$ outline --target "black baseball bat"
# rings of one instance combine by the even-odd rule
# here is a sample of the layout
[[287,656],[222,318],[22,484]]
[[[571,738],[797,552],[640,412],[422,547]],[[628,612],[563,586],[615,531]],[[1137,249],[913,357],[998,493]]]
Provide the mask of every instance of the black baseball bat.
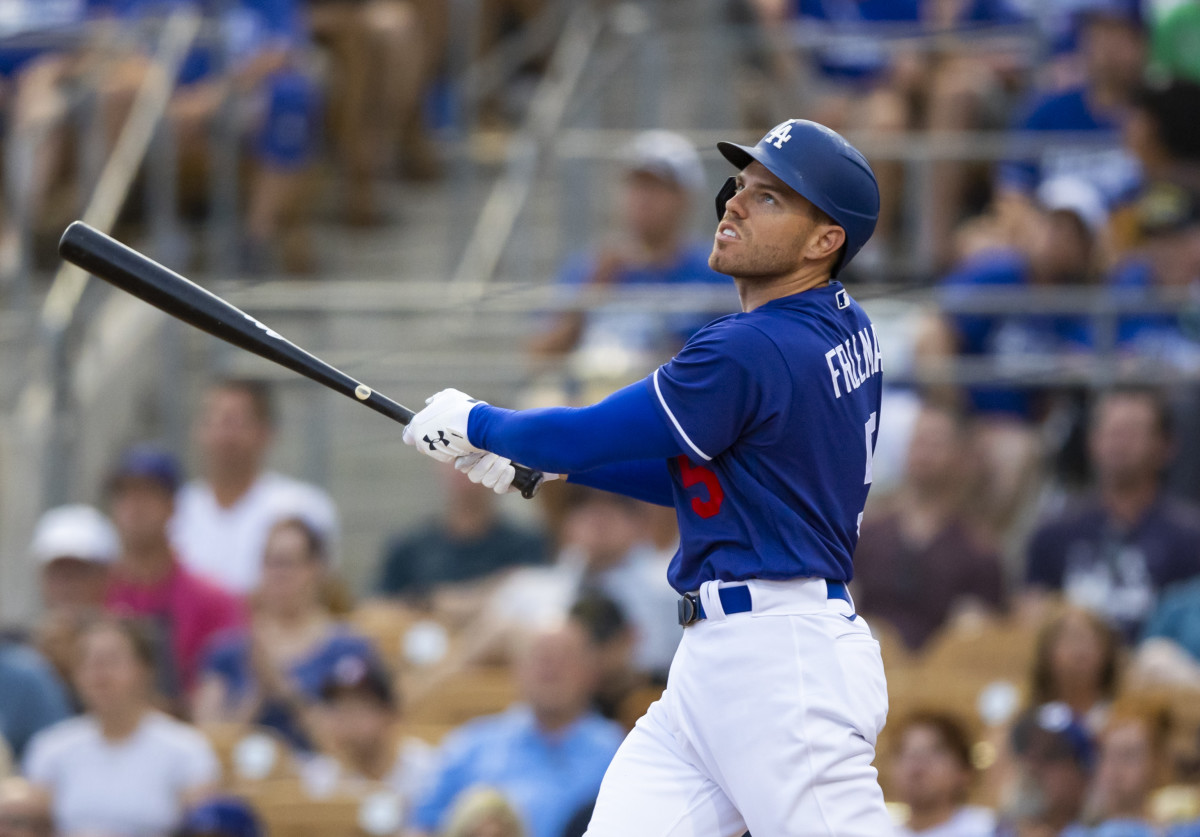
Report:
[[[66,260],[172,316],[222,340],[282,366],[350,398],[403,425],[407,425],[415,415],[413,411],[381,394],[299,347],[236,307],[155,261],[81,221],[75,221],[65,230],[57,251]],[[525,498],[532,498],[540,488],[543,474],[518,464],[513,484]]]

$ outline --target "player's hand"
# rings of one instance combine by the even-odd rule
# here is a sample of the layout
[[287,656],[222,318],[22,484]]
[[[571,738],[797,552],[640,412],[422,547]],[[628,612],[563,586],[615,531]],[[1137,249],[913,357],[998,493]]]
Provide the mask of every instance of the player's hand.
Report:
[[[516,472],[511,460],[489,452],[478,451],[455,459],[454,466],[458,471],[465,473],[472,482],[491,489],[498,494],[505,494],[512,490],[511,486]],[[561,475],[544,473],[542,482],[559,479]]]
[[403,432],[403,442],[414,446],[423,453],[440,462],[448,463],[459,457],[480,451],[468,439],[468,419],[470,411],[481,402],[455,389],[445,389],[426,400],[426,407],[415,415]]

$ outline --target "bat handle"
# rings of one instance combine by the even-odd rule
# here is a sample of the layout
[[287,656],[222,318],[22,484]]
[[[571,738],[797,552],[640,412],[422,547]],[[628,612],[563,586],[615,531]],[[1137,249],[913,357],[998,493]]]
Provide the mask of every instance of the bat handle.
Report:
[[518,489],[522,497],[526,499],[532,499],[538,492],[543,482],[543,474],[522,465],[514,464],[516,475],[512,484]]

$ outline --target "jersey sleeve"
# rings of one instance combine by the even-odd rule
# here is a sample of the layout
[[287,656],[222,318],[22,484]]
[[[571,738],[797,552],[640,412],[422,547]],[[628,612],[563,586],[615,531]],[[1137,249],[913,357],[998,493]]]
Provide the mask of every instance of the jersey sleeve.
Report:
[[569,482],[619,494],[661,506],[675,506],[670,473],[664,459],[645,459],[617,463],[570,475]]
[[769,417],[771,405],[790,401],[791,377],[776,345],[756,327],[723,319],[698,332],[676,357],[655,371],[645,382],[660,413],[681,447],[689,456],[708,461],[720,454],[751,428]]
[[639,382],[615,392],[597,404],[581,408],[558,407],[517,411],[503,409],[484,403],[476,405],[469,414],[468,435],[472,444],[538,470],[550,473],[573,474],[622,461],[646,459],[666,459],[682,451],[661,418],[651,398]]

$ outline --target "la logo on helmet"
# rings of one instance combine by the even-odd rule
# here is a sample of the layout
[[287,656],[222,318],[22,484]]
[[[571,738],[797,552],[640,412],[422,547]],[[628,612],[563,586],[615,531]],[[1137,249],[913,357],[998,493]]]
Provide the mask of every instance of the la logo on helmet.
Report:
[[773,144],[777,149],[782,150],[783,144],[791,140],[791,126],[795,120],[789,120],[786,122],[782,123],[774,128],[764,137],[763,142]]

